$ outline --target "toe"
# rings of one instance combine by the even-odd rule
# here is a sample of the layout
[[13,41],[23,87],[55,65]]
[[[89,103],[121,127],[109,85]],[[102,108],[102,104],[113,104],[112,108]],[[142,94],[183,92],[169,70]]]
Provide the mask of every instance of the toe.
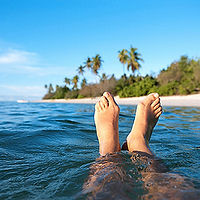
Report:
[[157,93],[152,93],[152,94],[155,98],[159,98],[159,94]]
[[155,110],[154,113],[155,116],[160,112],[162,111],[162,107],[161,106]]
[[99,112],[101,108],[100,107],[99,102],[97,102],[95,106],[95,110]]
[[159,117],[162,113],[162,111],[158,112],[155,116],[155,118],[159,118]]
[[100,101],[101,103],[102,105],[103,103],[103,107],[106,108],[108,107],[109,103],[106,97],[104,96],[102,96]]
[[157,97],[158,99],[158,94],[156,93],[152,93],[148,95],[142,103],[146,105],[149,105],[153,103],[156,99]]
[[106,107],[106,106],[101,100],[100,103],[99,103],[103,111]]
[[151,105],[153,109],[157,104],[161,103],[160,102],[160,98],[159,97],[157,98],[153,101]]
[[109,92],[104,92],[103,96],[106,97],[107,101],[108,100],[110,106],[110,102],[112,104],[116,104],[116,102],[115,102],[113,97],[112,96]]
[[99,100],[98,105],[98,107],[99,111],[103,110],[103,108],[101,102]]
[[154,110],[157,110],[160,106],[161,108],[161,104],[159,103],[154,106],[152,106]]

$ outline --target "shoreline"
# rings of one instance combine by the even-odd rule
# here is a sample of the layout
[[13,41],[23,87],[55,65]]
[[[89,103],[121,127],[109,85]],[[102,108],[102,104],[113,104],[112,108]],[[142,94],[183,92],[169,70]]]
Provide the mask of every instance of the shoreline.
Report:
[[[200,107],[200,94],[192,94],[194,95],[176,96],[162,96],[160,97],[162,106],[170,106],[189,107]],[[36,103],[60,103],[85,104],[95,104],[101,98],[99,97],[94,97],[96,98],[91,98],[73,99],[63,99],[47,100],[29,101],[27,102]],[[141,100],[145,98],[145,96],[140,97],[136,97],[120,98],[117,95],[115,98],[116,102],[120,105],[137,105]]]

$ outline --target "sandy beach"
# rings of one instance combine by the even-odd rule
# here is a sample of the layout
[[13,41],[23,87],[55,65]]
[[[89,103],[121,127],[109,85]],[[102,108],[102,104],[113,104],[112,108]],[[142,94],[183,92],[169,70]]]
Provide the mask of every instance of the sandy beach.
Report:
[[[165,106],[175,106],[200,107],[200,94],[192,94],[194,95],[180,96],[166,96],[160,97],[162,105]],[[73,103],[90,104],[94,104],[98,101],[100,97],[95,97],[97,98],[92,98],[74,99],[65,99],[47,100],[32,101],[30,102],[39,103]],[[115,98],[117,103],[120,105],[137,105],[141,100],[145,98],[145,96],[141,97],[122,98],[119,98],[117,95]]]

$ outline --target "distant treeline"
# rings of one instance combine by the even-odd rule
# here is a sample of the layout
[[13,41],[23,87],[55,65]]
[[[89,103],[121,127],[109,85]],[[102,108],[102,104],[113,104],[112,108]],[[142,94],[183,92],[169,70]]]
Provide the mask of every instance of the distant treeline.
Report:
[[[103,62],[98,54],[92,58],[87,59],[84,66],[81,65],[78,69],[78,73],[83,76],[82,81],[78,89],[78,83],[81,78],[77,75],[74,76],[73,79],[65,78],[65,86],[59,86],[57,84],[55,90],[51,84],[45,86],[48,90],[47,94],[42,99],[80,98],[89,97],[94,97],[101,96],[104,91],[109,91],[114,95],[118,95],[121,97],[134,97],[148,95],[149,93],[156,92],[162,96],[173,95],[183,95],[192,94],[200,92],[200,59],[190,59],[186,56],[182,56],[179,60],[174,62],[166,69],[164,69],[155,77],[149,75],[143,76],[135,76],[134,74],[135,70],[138,70],[141,66],[139,62],[143,61],[140,54],[138,53],[136,48],[131,47],[129,51],[125,50],[119,51],[118,57],[123,66],[127,65],[127,70],[131,69],[133,75],[128,76],[124,73],[120,79],[116,79],[114,75],[108,76],[104,73],[101,75],[99,75],[99,70]],[[94,73],[99,79],[98,83],[93,84],[87,83],[86,79],[83,75],[86,69]]]

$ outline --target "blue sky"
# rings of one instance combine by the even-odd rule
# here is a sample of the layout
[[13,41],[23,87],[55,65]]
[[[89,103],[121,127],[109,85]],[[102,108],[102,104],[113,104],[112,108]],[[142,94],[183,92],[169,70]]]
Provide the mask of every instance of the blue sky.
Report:
[[[200,16],[199,11],[200,5],[200,1],[196,0],[150,0],[143,0],[139,1],[131,0],[37,0],[0,0],[0,100],[12,99],[40,99],[45,93],[44,84],[63,85],[65,76],[71,78],[77,73],[76,69],[83,63],[88,56],[91,57],[99,53],[104,61],[101,72],[108,74],[114,74],[118,78],[123,74],[123,68],[117,57],[118,51],[124,48],[128,49],[132,45],[137,48],[142,55],[144,62],[139,73],[143,75],[148,74],[158,74],[161,69],[166,67],[172,62],[179,59],[181,55],[187,55],[196,59],[200,54]],[[88,82],[95,82],[95,77],[88,73]]]

